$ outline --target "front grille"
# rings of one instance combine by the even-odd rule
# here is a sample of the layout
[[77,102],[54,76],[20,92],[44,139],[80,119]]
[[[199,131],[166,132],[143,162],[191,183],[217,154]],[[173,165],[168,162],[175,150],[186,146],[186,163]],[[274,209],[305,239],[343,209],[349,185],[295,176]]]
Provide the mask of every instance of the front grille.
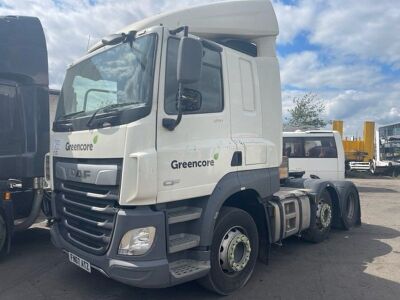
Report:
[[118,208],[119,186],[107,186],[76,182],[72,181],[55,178],[55,198],[57,214],[59,218],[58,226],[61,235],[67,241],[78,248],[96,255],[102,255],[107,251],[110,245],[115,221]]

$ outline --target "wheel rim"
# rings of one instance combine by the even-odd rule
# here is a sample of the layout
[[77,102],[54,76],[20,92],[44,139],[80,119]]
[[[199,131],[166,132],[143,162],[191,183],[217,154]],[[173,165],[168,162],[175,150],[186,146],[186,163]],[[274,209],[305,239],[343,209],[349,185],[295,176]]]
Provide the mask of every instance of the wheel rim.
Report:
[[323,230],[329,227],[331,222],[332,214],[331,206],[327,203],[322,200],[321,200],[318,205],[317,214],[317,224],[319,228]]
[[5,244],[6,240],[6,234],[7,236],[6,229],[6,225],[2,216],[0,214],[0,252],[1,250]]
[[348,219],[352,219],[354,215],[355,207],[355,199],[353,194],[350,194],[348,198],[347,205],[347,217]]
[[242,271],[247,265],[249,261],[251,252],[251,248],[250,241],[245,231],[242,227],[233,227],[227,231],[224,235],[220,245],[219,260],[221,268],[224,273],[231,274],[237,273]]

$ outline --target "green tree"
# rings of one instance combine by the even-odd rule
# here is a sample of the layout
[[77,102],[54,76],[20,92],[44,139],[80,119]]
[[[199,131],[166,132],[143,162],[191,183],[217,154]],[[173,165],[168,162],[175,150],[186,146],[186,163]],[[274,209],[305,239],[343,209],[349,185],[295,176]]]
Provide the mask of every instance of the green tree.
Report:
[[293,98],[294,107],[288,110],[291,116],[287,120],[287,124],[289,127],[303,129],[313,129],[325,127],[327,123],[321,116],[325,111],[325,105],[322,99],[319,98],[317,94],[313,93],[307,93],[302,96]]

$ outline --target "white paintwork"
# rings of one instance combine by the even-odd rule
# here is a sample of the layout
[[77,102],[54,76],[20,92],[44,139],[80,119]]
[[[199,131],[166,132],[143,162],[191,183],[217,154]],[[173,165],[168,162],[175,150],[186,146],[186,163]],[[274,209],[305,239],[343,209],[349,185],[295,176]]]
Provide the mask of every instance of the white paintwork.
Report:
[[[156,65],[153,92],[153,104],[151,113],[144,118],[129,124],[119,126],[100,129],[69,132],[52,132],[51,147],[51,155],[55,157],[80,158],[123,158],[122,179],[121,183],[120,200],[120,205],[139,205],[152,204],[156,203],[157,191],[157,157],[155,141],[156,139],[156,122],[158,97],[159,68],[161,61],[161,55],[157,55],[155,66]],[[87,143],[93,143],[92,151],[66,151],[65,147],[67,142],[71,144]],[[163,29],[160,27],[156,28],[152,28],[148,33],[157,33],[162,36]],[[161,53],[162,42],[158,42],[158,46],[157,53]],[[92,142],[97,135],[97,144]]]
[[307,173],[303,176],[308,178],[312,175],[316,175],[322,179],[341,180],[345,178],[345,156],[342,142],[340,134],[335,131],[297,131],[295,132],[284,132],[282,137],[334,137],[336,146],[337,158],[309,158],[311,157],[299,158],[289,157],[289,171],[292,172],[304,171]]
[[[275,41],[278,30],[275,14],[269,1],[237,1],[213,4],[156,17],[133,24],[121,31],[142,30],[141,34],[158,32],[158,44],[153,96],[153,104],[151,114],[133,123],[110,128],[64,133],[54,133],[52,141],[52,155],[60,157],[89,158],[123,158],[123,165],[120,201],[121,205],[144,205],[168,202],[202,196],[210,195],[221,178],[228,173],[238,170],[249,170],[278,167],[281,162],[281,143],[282,139],[281,102],[279,67],[275,51]],[[224,110],[218,113],[184,115],[182,121],[174,131],[169,131],[162,126],[162,118],[172,118],[164,112],[164,90],[167,41],[171,30],[182,25],[188,25],[191,34],[196,34],[202,38],[239,37],[248,39],[257,43],[259,57],[252,57],[226,47],[221,52],[224,90]],[[171,165],[172,160],[189,161],[210,160],[214,160],[214,167],[172,169]],[[98,136],[92,151],[65,151],[65,143],[89,143]],[[231,167],[231,159],[235,151],[243,151],[243,165],[239,167]]]
[[[193,7],[157,15],[141,20],[122,29],[118,32],[140,31],[161,24],[167,28],[174,29],[183,26],[189,26],[191,34],[204,38],[211,39],[230,37],[242,38],[255,41],[259,39],[270,46],[274,46],[274,38],[269,42],[262,39],[266,37],[273,37],[277,36],[279,32],[277,20],[272,6],[270,2],[265,0],[248,0],[244,1],[234,1],[215,3]],[[275,56],[274,47],[270,48],[263,46],[264,51],[270,51],[272,56]],[[99,47],[102,43],[98,42],[88,51],[90,52]]]

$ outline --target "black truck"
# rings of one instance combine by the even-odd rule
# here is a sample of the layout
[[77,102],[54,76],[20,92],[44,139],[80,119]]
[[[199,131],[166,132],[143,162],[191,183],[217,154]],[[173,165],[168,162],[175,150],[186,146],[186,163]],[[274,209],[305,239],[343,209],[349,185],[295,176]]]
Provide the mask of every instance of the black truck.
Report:
[[0,17],[0,255],[9,252],[11,237],[13,232],[29,228],[36,220],[40,212],[43,196],[44,157],[49,150],[49,91],[48,60],[45,36],[39,19],[33,17],[11,16]]

